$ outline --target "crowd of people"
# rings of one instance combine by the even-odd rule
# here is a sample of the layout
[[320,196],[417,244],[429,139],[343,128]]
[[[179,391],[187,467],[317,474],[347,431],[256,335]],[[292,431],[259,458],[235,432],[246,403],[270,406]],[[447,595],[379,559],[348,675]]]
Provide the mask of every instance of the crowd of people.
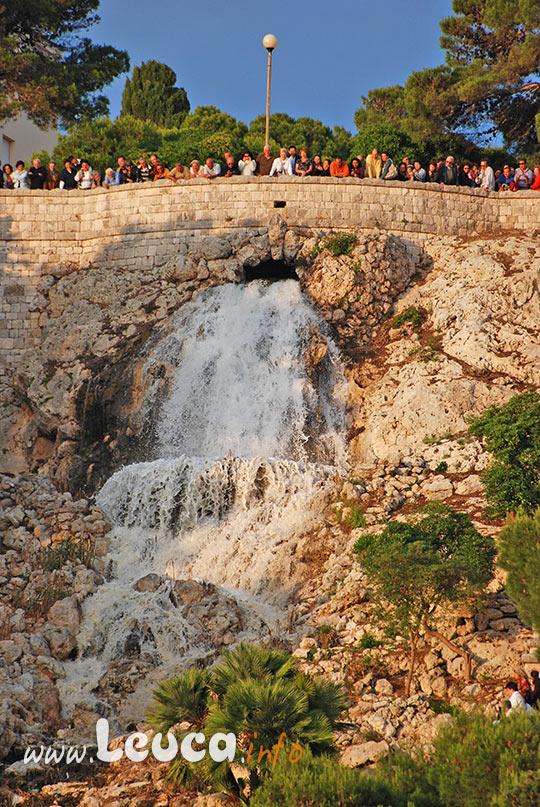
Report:
[[250,176],[349,177],[361,180],[365,178],[439,184],[445,186],[478,187],[486,191],[540,190],[540,165],[529,168],[525,159],[519,159],[517,167],[506,164],[495,171],[484,158],[478,164],[465,161],[457,164],[452,156],[438,158],[424,167],[420,161],[404,157],[397,165],[387,153],[373,149],[366,159],[360,154],[347,162],[338,157],[333,160],[322,159],[319,154],[310,159],[305,148],[300,148],[298,155],[295,146],[280,149],[279,156],[274,156],[269,146],[265,146],[262,152],[255,158],[246,150],[238,160],[229,152],[224,153],[222,163],[208,157],[202,165],[196,160],[192,160],[189,167],[178,161],[171,169],[154,154],[148,159],[141,157],[136,164],[122,156],[118,157],[114,167],[109,167],[102,173],[93,169],[88,159],[68,157],[59,171],[55,162],[49,162],[46,169],[37,158],[27,170],[23,161],[16,162],[15,169],[7,162],[0,171],[0,187],[10,189],[87,189],[145,182],[165,179],[175,183],[179,180],[228,178],[237,175]]

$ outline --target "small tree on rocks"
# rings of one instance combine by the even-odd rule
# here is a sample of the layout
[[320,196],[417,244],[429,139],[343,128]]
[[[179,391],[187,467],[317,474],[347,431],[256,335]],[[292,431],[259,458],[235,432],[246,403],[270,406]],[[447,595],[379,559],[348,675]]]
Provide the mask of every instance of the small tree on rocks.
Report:
[[377,599],[379,616],[396,632],[408,637],[410,648],[410,661],[405,690],[408,697],[415,665],[418,640],[422,635],[436,639],[463,658],[465,679],[469,682],[471,671],[471,657],[467,650],[453,643],[437,629],[444,609],[465,602],[479,593],[492,577],[495,548],[492,539],[481,535],[473,525],[468,515],[440,503],[434,503],[418,511],[409,522],[393,521],[386,524],[382,533],[362,536],[355,545],[355,550],[366,573],[374,586]]

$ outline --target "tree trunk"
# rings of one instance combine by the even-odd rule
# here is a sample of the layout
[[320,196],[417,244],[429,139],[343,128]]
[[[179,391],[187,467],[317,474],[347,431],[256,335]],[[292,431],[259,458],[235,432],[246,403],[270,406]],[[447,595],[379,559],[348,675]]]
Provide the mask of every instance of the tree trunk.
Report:
[[413,674],[416,658],[416,648],[418,637],[418,633],[409,632],[410,642],[410,660],[409,669],[406,681],[405,688],[405,697],[408,698],[409,697]]
[[464,671],[465,683],[470,683],[471,675],[471,653],[463,648],[455,644],[436,630],[432,630],[426,627],[425,630],[425,636],[429,638],[435,638],[442,644],[462,658],[464,662]]

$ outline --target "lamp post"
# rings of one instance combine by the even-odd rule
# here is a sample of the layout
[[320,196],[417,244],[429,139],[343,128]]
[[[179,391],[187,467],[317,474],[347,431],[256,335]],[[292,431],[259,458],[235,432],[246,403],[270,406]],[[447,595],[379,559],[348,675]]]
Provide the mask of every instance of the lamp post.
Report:
[[278,41],[275,35],[271,34],[268,34],[263,37],[262,43],[268,53],[267,84],[266,113],[265,141],[265,145],[269,145],[269,123],[270,101],[271,71],[272,57],[272,53],[276,46]]

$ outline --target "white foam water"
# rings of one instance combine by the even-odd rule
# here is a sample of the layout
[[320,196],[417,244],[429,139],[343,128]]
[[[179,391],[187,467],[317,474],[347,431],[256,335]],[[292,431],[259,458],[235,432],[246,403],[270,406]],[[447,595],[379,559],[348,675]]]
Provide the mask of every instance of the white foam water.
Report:
[[[132,464],[114,474],[98,494],[97,503],[111,519],[110,580],[85,602],[78,643],[80,658],[69,666],[60,688],[65,707],[86,699],[109,663],[123,655],[127,637],[136,630],[141,652],[150,653],[165,675],[178,667],[180,656],[186,661],[211,650],[176,605],[167,581],[190,578],[215,584],[240,604],[244,627],[239,639],[265,636],[281,617],[294,582],[294,549],[299,535],[309,529],[315,518],[312,499],[331,485],[338,467],[345,464],[343,380],[337,352],[331,342],[316,387],[309,381],[304,358],[311,326],[324,330],[318,316],[302,297],[298,283],[292,280],[266,285],[259,281],[245,286],[230,285],[206,291],[177,315],[172,331],[154,347],[146,365],[164,361],[175,368],[171,387],[161,404],[154,388],[148,395],[149,406],[157,410],[155,461]],[[137,592],[133,583],[153,571],[166,581],[155,592]]]

